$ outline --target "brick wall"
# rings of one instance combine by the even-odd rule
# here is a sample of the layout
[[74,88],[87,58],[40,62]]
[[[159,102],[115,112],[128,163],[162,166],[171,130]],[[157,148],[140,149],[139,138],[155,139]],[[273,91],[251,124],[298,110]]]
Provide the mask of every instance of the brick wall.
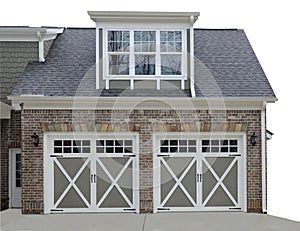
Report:
[[8,191],[9,193],[8,187],[9,181],[8,183],[9,173],[9,149],[12,148],[20,148],[21,146],[21,112],[19,111],[12,111],[11,114],[11,119],[1,119],[1,135],[0,133],[1,141],[1,164],[0,162],[1,170],[1,197],[8,197]]
[[[89,123],[93,124],[106,123],[118,124],[121,123],[137,123],[141,124],[140,133],[139,149],[140,161],[140,202],[141,212],[153,212],[153,174],[152,169],[153,165],[152,154],[152,123],[156,122],[165,123],[189,123],[193,122],[212,123],[224,122],[235,123],[247,123],[247,205],[249,212],[261,212],[261,159],[260,124],[261,119],[259,110],[243,110],[217,111],[200,110],[202,111],[182,110],[177,111],[171,110],[78,110],[22,110],[22,164],[23,178],[22,199],[22,213],[43,213],[43,149],[42,144],[35,148],[32,143],[31,136],[33,132],[37,132],[41,139],[40,143],[43,144],[43,138],[42,123],[56,124],[67,123]],[[257,146],[252,146],[249,138],[253,131],[257,134]]]

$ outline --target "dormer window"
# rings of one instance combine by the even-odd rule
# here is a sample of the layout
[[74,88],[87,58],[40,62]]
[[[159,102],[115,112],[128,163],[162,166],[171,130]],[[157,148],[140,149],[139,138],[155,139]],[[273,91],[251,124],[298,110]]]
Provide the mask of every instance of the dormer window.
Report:
[[161,78],[177,79],[181,77],[184,78],[185,71],[182,64],[186,62],[184,52],[186,44],[183,38],[186,35],[184,30],[135,30],[113,30],[107,29],[105,35],[106,39],[106,54],[107,59],[104,66],[107,71],[107,75],[104,78],[114,79],[124,77],[125,79],[129,77],[139,79],[146,78],[150,79]]
[[200,14],[196,12],[117,12],[88,11],[89,15],[96,23],[96,89],[100,89],[104,87],[108,89],[112,88],[125,89],[129,88],[134,89],[135,87],[160,90],[162,85],[163,88],[168,87],[186,89],[191,89],[191,96],[195,97],[194,88],[193,45],[193,26]]

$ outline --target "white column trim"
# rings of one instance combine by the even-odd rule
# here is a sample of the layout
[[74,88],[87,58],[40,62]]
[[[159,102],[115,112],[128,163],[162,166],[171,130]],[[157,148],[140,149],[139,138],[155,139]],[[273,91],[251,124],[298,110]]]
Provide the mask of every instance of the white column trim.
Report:
[[266,146],[265,148],[266,142],[266,122],[265,118],[266,112],[266,103],[264,100],[263,105],[261,111],[261,149],[262,167],[262,211],[263,213],[267,213],[266,196]]
[[99,89],[100,87],[100,75],[99,70],[100,72],[99,64],[100,66],[99,61],[100,54],[99,33],[99,29],[100,28],[96,27],[96,89]]
[[194,80],[194,31],[193,27],[194,21],[194,17],[192,14],[190,17],[190,87],[192,99],[196,97],[195,91]]

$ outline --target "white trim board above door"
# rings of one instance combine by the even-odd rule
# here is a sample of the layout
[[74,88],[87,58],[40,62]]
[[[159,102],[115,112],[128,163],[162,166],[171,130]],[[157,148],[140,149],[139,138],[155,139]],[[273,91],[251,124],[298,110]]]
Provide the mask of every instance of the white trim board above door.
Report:
[[245,134],[236,134],[223,133],[207,134],[203,133],[177,134],[156,134],[154,140],[154,167],[153,171],[154,193],[154,212],[175,211],[246,211],[246,188],[245,159],[246,155],[245,148]]

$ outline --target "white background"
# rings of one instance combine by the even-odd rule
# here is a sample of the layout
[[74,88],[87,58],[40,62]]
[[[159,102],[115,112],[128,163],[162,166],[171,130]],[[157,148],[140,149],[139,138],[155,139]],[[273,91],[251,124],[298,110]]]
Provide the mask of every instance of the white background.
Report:
[[298,78],[300,78],[300,24],[299,1],[295,0],[274,1],[258,0],[251,0],[247,1],[241,0],[170,0],[97,0],[73,1],[61,0],[1,0],[0,9],[0,26],[52,26],[75,27],[94,27],[94,23],[87,14],[87,10],[96,10],[105,11],[109,10],[148,11],[195,11],[201,13],[195,28],[235,28],[244,29],[265,72],[279,100],[277,103],[267,105],[267,128],[275,134],[272,140],[268,142],[268,213],[274,215],[300,221],[300,150],[298,146],[300,129],[299,114],[300,84]]

